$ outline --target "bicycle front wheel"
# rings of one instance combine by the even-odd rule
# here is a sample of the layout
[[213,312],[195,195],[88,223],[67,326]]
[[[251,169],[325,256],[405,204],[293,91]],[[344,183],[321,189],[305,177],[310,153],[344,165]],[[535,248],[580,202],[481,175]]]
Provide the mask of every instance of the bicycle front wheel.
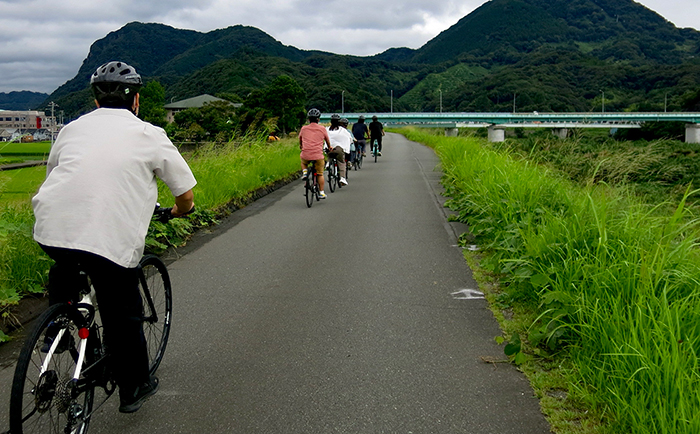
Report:
[[73,318],[80,313],[68,304],[58,304],[50,307],[37,321],[35,328],[25,342],[20,354],[13,379],[10,403],[10,430],[13,434],[46,433],[71,433],[82,434],[87,433],[94,397],[94,384],[81,377],[77,381],[73,379],[79,352],[78,347],[80,340],[77,326]]
[[139,287],[141,295],[143,308],[142,313],[143,328],[147,346],[150,375],[154,374],[161,362],[166,348],[172,321],[172,295],[171,284],[166,266],[161,259],[153,255],[145,255],[140,262],[140,270]]

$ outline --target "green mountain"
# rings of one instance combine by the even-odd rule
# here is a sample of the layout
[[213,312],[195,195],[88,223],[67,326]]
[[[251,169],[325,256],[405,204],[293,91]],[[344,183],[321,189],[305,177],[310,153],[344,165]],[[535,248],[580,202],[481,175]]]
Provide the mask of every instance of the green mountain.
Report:
[[543,46],[567,46],[573,44],[583,51],[603,60],[617,61],[677,63],[690,59],[700,54],[700,33],[691,29],[679,29],[656,13],[631,0],[492,0],[483,5],[416,51],[412,61],[436,63],[458,59],[468,56],[491,56],[496,63],[512,63],[521,59],[523,54],[531,52]]
[[515,103],[517,110],[587,111],[600,106],[603,91],[610,110],[681,110],[700,88],[700,32],[692,29],[679,29],[654,12],[631,0],[491,0],[418,49],[393,48],[373,57],[346,56],[316,51],[307,51],[284,45],[259,29],[239,25],[206,33],[177,29],[161,24],[131,23],[95,42],[76,77],[57,89],[51,96],[71,118],[93,108],[87,82],[89,75],[103,62],[119,59],[135,66],[147,81],[158,80],[166,88],[166,100],[182,99],[202,94],[235,94],[242,98],[282,74],[292,76],[307,92],[307,105],[326,111],[340,111],[343,102],[346,111],[410,111],[439,110],[441,96],[443,111],[510,111]]

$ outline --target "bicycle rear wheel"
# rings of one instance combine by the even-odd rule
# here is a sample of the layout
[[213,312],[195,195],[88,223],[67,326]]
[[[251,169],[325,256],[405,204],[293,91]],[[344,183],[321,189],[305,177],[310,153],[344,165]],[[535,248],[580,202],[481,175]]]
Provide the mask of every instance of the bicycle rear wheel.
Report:
[[172,297],[171,284],[166,266],[156,255],[145,255],[140,262],[141,272],[139,286],[143,307],[143,327],[148,353],[150,375],[154,374],[161,362],[166,348],[172,321]]
[[[83,434],[87,432],[94,399],[94,384],[81,378],[76,382],[73,377],[78,357],[78,347],[80,340],[77,326],[74,319],[79,314],[75,308],[65,304],[58,304],[50,307],[38,320],[34,329],[25,342],[20,354],[13,379],[10,403],[10,431],[14,434],[42,433],[70,433]],[[51,345],[45,343],[45,336],[55,337],[59,344]],[[89,366],[90,351],[86,351],[86,360],[83,366]]]
[[313,180],[315,177],[313,173],[309,173],[307,178],[305,182],[305,197],[306,203],[309,208],[313,205],[313,202],[315,194],[314,188],[314,184]]
[[328,171],[328,182],[329,188],[332,193],[333,191],[334,193],[337,182],[337,167],[334,162],[334,160],[330,160],[332,161],[329,161]]

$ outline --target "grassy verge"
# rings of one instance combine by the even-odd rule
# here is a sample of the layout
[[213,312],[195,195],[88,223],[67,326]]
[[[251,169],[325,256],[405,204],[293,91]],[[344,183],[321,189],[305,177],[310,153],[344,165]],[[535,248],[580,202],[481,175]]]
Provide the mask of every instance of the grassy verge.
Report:
[[7,204],[18,204],[27,203],[36,192],[45,177],[46,171],[46,166],[37,166],[5,171],[0,171],[0,203]]
[[[257,189],[268,187],[276,181],[289,177],[299,170],[299,155],[298,142],[290,139],[269,144],[254,138],[246,138],[226,145],[204,146],[185,155],[199,183],[195,188],[195,200],[198,211],[189,219],[176,219],[166,224],[155,222],[151,225],[147,242],[147,249],[156,251],[184,242],[191,233],[199,227],[211,224],[218,218],[228,213],[231,207],[243,206]],[[50,262],[32,239],[33,216],[29,202],[29,198],[42,182],[45,168],[37,168],[41,175],[37,177],[27,177],[23,172],[11,171],[4,174],[15,173],[15,179],[7,180],[4,184],[0,179],[0,197],[5,197],[5,186],[21,184],[30,194],[17,201],[3,201],[0,207],[0,312],[5,322],[11,321],[11,308],[23,297],[43,291]],[[159,201],[164,206],[172,206],[174,200],[166,186],[159,184]],[[0,331],[0,342],[6,337]]]
[[542,400],[543,409],[558,433],[700,433],[700,365],[700,300],[698,292],[700,224],[685,205],[687,195],[678,202],[650,204],[620,184],[619,188],[593,182],[583,185],[572,182],[567,175],[492,149],[481,139],[439,137],[415,130],[406,130],[407,137],[434,147],[442,160],[446,188],[460,220],[469,224],[480,250],[479,256],[468,256],[484,281],[492,285],[489,298],[506,331],[506,353],[528,373]]

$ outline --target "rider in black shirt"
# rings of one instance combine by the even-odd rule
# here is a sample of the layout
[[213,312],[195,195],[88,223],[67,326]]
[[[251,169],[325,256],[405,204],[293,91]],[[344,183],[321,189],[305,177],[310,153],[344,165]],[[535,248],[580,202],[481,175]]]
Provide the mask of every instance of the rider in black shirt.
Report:
[[357,143],[358,151],[362,151],[362,156],[366,156],[365,150],[366,140],[369,136],[369,130],[365,122],[365,117],[362,115],[360,115],[357,122],[353,124],[352,131],[353,136]]
[[370,137],[370,143],[377,139],[378,147],[378,156],[381,156],[382,144],[382,137],[385,133],[384,132],[382,123],[379,122],[377,116],[373,116],[372,121],[369,125]]

